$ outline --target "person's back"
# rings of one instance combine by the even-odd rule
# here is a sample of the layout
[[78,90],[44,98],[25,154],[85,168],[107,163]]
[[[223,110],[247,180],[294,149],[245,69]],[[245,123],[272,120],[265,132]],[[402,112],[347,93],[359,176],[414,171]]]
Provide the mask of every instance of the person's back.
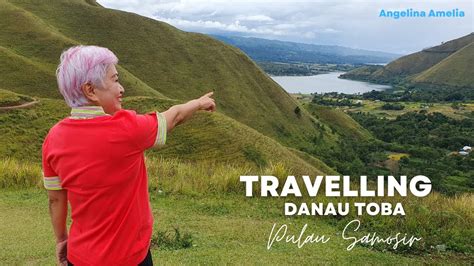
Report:
[[[164,145],[166,141],[166,134],[174,127],[188,118],[197,110],[214,111],[215,105],[209,94],[185,104],[174,106],[162,113],[154,112],[139,116],[135,111],[121,109],[121,100],[124,90],[118,82],[118,75],[114,65],[117,61],[114,55],[104,47],[72,47],[61,56],[61,63],[57,73],[60,90],[68,103],[72,107],[71,116],[62,120],[53,126],[45,138],[42,151],[43,161],[44,186],[48,191],[50,202],[50,213],[57,241],[57,250],[58,262],[81,265],[135,265],[141,263],[152,264],[149,250],[153,224],[153,219],[148,197],[148,184],[144,153],[146,149]],[[100,81],[96,81],[99,85],[94,85],[89,76],[91,71],[98,63],[103,72],[97,70]],[[71,207],[72,224],[68,235],[65,224],[68,200]],[[97,53],[105,54],[104,59],[91,64],[97,58]],[[89,68],[82,69],[76,66],[82,61]],[[77,80],[81,73],[86,74],[82,81]],[[64,65],[68,62],[73,64],[68,68]],[[69,90],[65,79],[69,80]]]
[[[143,151],[148,148],[164,144],[166,130],[162,130],[162,136],[156,137],[160,127],[167,127],[164,119],[160,113],[161,123],[157,123],[156,114],[138,115],[133,111],[120,110],[112,116],[104,113],[100,106],[83,108],[79,107],[73,109],[71,118],[66,118],[54,126],[47,135],[43,146],[44,160],[50,165],[45,165],[45,176],[61,176],[60,184],[49,183],[50,188],[59,187],[68,191],[68,198],[72,210],[71,217],[73,221],[69,235],[69,259],[77,264],[85,263],[95,265],[113,261],[116,264],[135,264],[143,259],[148,251],[153,222],[148,199],[147,178]],[[90,110],[98,112],[90,117]],[[123,245],[123,243],[137,243],[134,245]]]

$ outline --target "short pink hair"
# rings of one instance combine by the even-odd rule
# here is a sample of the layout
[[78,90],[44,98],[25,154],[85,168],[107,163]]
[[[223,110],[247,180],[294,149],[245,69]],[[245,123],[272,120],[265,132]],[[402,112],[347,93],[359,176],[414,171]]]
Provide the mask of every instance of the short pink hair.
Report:
[[106,48],[95,46],[84,46],[80,45],[69,48],[60,55],[60,63],[56,71],[56,75],[60,93],[62,94],[67,104],[71,107],[76,107],[83,106],[89,103],[82,91],[81,86],[89,82],[98,87],[102,88],[104,79],[109,66],[114,65],[118,63],[118,59],[113,52]]

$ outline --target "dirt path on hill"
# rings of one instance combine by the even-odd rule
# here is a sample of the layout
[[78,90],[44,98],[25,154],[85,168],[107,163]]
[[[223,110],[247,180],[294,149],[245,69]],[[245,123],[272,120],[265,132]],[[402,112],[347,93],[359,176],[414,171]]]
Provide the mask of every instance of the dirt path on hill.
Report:
[[38,103],[39,103],[39,100],[35,99],[34,101],[30,102],[15,106],[10,106],[0,107],[0,110],[8,110],[15,109],[26,108]]

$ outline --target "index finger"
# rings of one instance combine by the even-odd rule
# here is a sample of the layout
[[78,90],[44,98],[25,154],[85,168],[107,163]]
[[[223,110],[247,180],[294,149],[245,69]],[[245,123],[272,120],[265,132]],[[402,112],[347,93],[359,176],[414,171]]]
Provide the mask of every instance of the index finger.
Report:
[[206,94],[205,93],[204,97],[211,97],[212,96],[214,92],[210,92]]

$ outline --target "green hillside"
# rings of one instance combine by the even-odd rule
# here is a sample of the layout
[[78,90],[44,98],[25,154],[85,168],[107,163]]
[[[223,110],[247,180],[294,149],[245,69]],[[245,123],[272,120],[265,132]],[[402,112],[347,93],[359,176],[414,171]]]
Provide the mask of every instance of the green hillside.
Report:
[[[302,158],[298,153],[283,146],[274,140],[222,114],[216,113],[211,114],[202,112],[198,114],[187,123],[176,128],[168,139],[167,145],[164,149],[146,151],[149,156],[169,158],[177,158],[189,161],[213,162],[240,165],[245,165],[252,168],[264,167],[277,161],[282,162],[288,169],[296,167],[295,171],[307,174],[313,174],[336,173],[318,159],[308,155]],[[63,100],[40,98],[38,103],[29,108],[4,111],[0,111],[1,134],[0,145],[0,152],[2,156],[39,163],[41,159],[41,146],[45,135],[56,122],[69,115],[69,109]],[[141,113],[157,110],[161,111],[176,103],[176,101],[144,96],[137,96],[124,99],[124,108],[136,110]],[[23,96],[0,89],[0,96],[7,98]]]
[[443,60],[434,66],[422,72],[414,77],[411,81],[415,83],[434,84],[451,86],[470,87],[474,87],[474,70],[473,66],[474,58],[474,42],[473,42]]
[[474,41],[474,34],[470,34],[447,42],[440,45],[425,49],[419,52],[402,57],[390,63],[380,70],[375,72],[373,76],[374,79],[380,79],[390,81],[399,78],[408,76],[422,72],[430,68],[457,51]]
[[33,98],[28,96],[15,93],[8,90],[0,89],[0,108],[2,107],[6,107],[15,106],[30,102],[33,102],[34,100]]
[[[55,70],[59,61],[59,54],[65,48],[79,43],[61,34],[55,29],[33,14],[4,1],[0,1],[0,16],[2,17],[0,33],[0,58],[2,63],[0,66],[0,77],[2,78],[3,86],[19,93],[43,97],[56,98],[61,99],[62,97],[57,89],[55,74]],[[121,74],[124,86],[127,87],[127,95],[145,95],[163,97],[160,93],[154,90],[120,66],[118,68]]]
[[[61,51],[74,44],[94,44],[107,47],[117,54],[127,96],[161,96],[182,101],[197,97],[210,90],[214,90],[220,112],[265,134],[293,147],[304,146],[310,136],[314,131],[313,122],[305,112],[298,116],[294,112],[297,104],[284,90],[261,70],[243,53],[238,49],[202,34],[184,32],[164,23],[130,13],[108,9],[95,5],[93,1],[65,1],[43,2],[6,0],[0,0],[0,14],[3,18],[0,23],[0,44],[5,62],[1,67],[2,80],[17,92],[29,95],[61,99],[54,78],[54,70],[58,62]],[[22,68],[27,68],[32,77],[28,80],[21,78],[26,75]]]
[[[345,78],[369,81],[380,83],[397,83],[403,81],[408,77],[426,71],[440,63],[445,59],[454,55],[459,51],[474,42],[474,34],[472,33],[462,37],[446,42],[440,45],[424,49],[423,50],[400,58],[383,67],[378,67],[364,66],[348,72],[341,76]],[[433,82],[434,85],[448,84],[452,86],[463,86],[466,82],[465,78],[472,72],[468,73],[466,69],[456,74],[459,78],[453,79],[446,74],[426,82]],[[463,62],[472,62],[473,53],[466,52],[450,60],[450,65],[453,66],[455,65],[464,66]],[[449,80],[445,80],[442,78],[448,78]],[[461,60],[460,63],[456,61]],[[437,69],[442,68],[438,66]]]
[[340,74],[340,78],[350,79],[368,81],[372,81],[373,75],[375,72],[383,68],[383,66],[377,65],[365,65],[367,66],[362,66],[349,71],[341,75]]
[[319,120],[327,125],[330,125],[330,128],[335,131],[341,136],[352,139],[364,141],[373,138],[368,130],[367,130],[349,116],[347,115],[341,110],[330,107],[313,104],[306,104],[305,106],[310,113],[318,118]]
[[[266,166],[273,161],[283,162],[286,167],[294,169],[294,171],[304,173],[336,173],[332,169],[318,159],[310,155],[302,156],[300,151],[285,147],[276,141],[237,121],[219,113],[209,113],[201,112],[186,123],[174,130],[166,147],[160,150],[149,150],[148,155],[153,156],[160,156],[183,159],[187,161],[202,161],[217,162],[260,167]],[[130,97],[124,102],[125,108],[136,110],[140,113],[144,113],[155,110],[164,110],[176,102],[170,101],[165,101],[150,97]]]

